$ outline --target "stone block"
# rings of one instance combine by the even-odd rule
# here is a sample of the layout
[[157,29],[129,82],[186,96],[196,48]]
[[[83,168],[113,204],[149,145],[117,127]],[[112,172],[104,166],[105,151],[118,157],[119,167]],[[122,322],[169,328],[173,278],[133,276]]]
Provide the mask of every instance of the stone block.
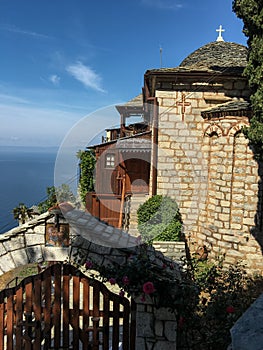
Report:
[[35,226],[34,229],[34,233],[39,234],[43,234],[44,236],[45,232],[45,225],[43,224],[41,225]]
[[5,254],[6,254],[7,251],[2,243],[0,243],[0,257]]
[[254,218],[243,218],[243,224],[251,226],[254,226],[255,225],[255,221]]
[[155,344],[153,348],[153,350],[176,350],[177,346],[176,347],[176,342],[171,342],[163,340],[158,340]]
[[5,254],[7,255],[1,257],[0,262],[0,268],[3,272],[7,272],[15,268],[16,267],[12,258],[11,254],[9,253],[10,254]]
[[154,310],[154,315],[156,320],[169,321],[175,321],[176,319],[176,317],[175,312],[172,312],[168,309],[163,307]]
[[45,236],[44,234],[40,234],[32,233],[30,234],[26,233],[25,236],[26,246],[40,245],[44,245],[45,243]]
[[12,251],[18,249],[24,248],[25,247],[24,236],[25,235],[18,235],[14,237],[12,237],[7,241],[3,242],[3,244],[6,250],[8,251]]
[[136,343],[135,347],[136,349],[145,350],[149,350],[146,348],[145,339],[140,337],[136,337]]
[[231,243],[222,241],[223,242],[219,241],[218,243],[218,247],[219,245],[220,247],[230,249],[232,247]]
[[176,105],[176,101],[174,99],[168,98],[163,98],[163,101],[161,106],[164,107],[174,107]]
[[170,341],[175,342],[176,340],[176,336],[177,322],[173,321],[166,321],[164,327],[164,333],[167,340]]
[[27,265],[29,262],[27,254],[25,249],[19,249],[21,250],[17,250],[10,253],[14,262],[16,266],[16,267],[24,265]]
[[[27,248],[28,253],[30,257],[30,259],[35,259],[38,257],[43,256],[43,260],[46,261],[63,261],[68,260],[69,256],[69,248],[53,247],[43,247],[43,255],[40,247],[30,247],[31,248]],[[33,252],[33,256],[32,258],[32,254]],[[36,261],[38,260],[33,260]]]
[[159,320],[156,320],[155,323],[155,335],[159,337],[162,337],[164,333],[164,331],[163,322]]
[[136,333],[138,337],[154,337],[154,331],[153,318],[153,314],[148,313],[144,312],[143,313],[139,312],[137,312],[136,317]]

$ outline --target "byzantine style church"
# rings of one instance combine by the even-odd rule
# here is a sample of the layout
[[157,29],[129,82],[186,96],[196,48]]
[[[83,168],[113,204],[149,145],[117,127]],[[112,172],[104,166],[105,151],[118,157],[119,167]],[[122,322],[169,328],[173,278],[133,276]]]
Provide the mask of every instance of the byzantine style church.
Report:
[[[129,194],[132,198],[144,194],[151,196],[155,194],[167,195],[175,199],[180,209],[184,225],[184,232],[188,246],[192,250],[205,245],[212,256],[225,256],[226,264],[233,264],[240,260],[252,270],[262,270],[263,265],[262,198],[262,165],[253,158],[253,151],[241,130],[248,125],[252,114],[249,102],[250,91],[247,80],[242,74],[247,62],[247,47],[236,43],[225,42],[222,36],[223,27],[219,26],[217,40],[199,48],[188,56],[177,67],[146,70],[144,77],[143,93],[127,103],[116,107],[120,115],[120,127],[107,130],[107,136],[102,143],[93,147],[97,158],[97,200],[111,194],[119,199],[120,206],[111,211],[121,211],[114,220],[109,213],[103,213],[101,219],[121,228],[122,203]],[[143,120],[140,124],[128,124],[129,116],[141,115]],[[88,208],[96,216],[96,209],[92,208],[92,202],[90,198]]]

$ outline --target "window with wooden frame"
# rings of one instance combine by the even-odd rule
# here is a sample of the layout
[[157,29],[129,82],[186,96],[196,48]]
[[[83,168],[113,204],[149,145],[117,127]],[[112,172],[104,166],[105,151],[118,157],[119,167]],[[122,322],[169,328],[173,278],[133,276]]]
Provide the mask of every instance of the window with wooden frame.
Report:
[[105,160],[105,167],[108,168],[114,168],[115,166],[115,154],[111,153],[107,154],[106,153]]

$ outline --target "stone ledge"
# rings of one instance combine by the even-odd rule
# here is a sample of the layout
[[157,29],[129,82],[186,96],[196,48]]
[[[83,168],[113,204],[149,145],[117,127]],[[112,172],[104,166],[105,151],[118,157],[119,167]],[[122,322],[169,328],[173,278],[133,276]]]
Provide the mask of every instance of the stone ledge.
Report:
[[232,344],[231,350],[262,350],[263,338],[263,293],[251,306],[234,325],[231,330]]
[[69,248],[51,247],[44,247],[42,248],[43,254],[43,260],[46,261],[63,261],[68,260],[70,252],[70,250]]

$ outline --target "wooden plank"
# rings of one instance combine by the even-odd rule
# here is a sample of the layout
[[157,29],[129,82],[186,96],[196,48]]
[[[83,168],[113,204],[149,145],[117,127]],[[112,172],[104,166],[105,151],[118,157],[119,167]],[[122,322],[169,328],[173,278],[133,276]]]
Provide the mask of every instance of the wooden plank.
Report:
[[51,321],[51,267],[50,267],[43,272],[43,287],[44,293],[43,297],[44,307],[44,334],[43,334],[45,341],[45,349],[49,349],[51,346],[51,330],[52,326]]
[[24,325],[24,333],[23,337],[25,342],[25,346],[24,349],[26,350],[30,350],[32,349],[31,345],[31,341],[33,337],[32,324],[32,290],[33,292],[32,280],[28,277],[25,281],[25,301],[24,314],[25,318]]
[[69,307],[70,289],[69,285],[70,281],[70,278],[69,273],[70,273],[69,269],[69,265],[64,265],[63,274],[63,347],[68,349],[69,345]]
[[73,302],[72,321],[71,321],[73,328],[73,348],[76,349],[74,348],[78,349],[79,347],[79,301],[80,293],[79,276],[73,276]]
[[114,349],[118,349],[119,345],[119,311],[120,309],[119,296],[114,296],[113,301],[113,322],[112,341],[112,348]]
[[4,343],[5,325],[5,301],[4,292],[3,290],[0,294],[0,350],[4,350]]
[[100,311],[100,292],[99,283],[96,283],[96,281],[93,281],[93,315],[92,319],[93,325],[93,338],[92,349],[95,350],[99,350],[99,331]]
[[103,350],[108,350],[109,348],[109,341],[110,319],[109,314],[111,313],[109,312],[110,302],[109,293],[104,293],[103,298]]
[[41,305],[41,275],[38,275],[34,277],[34,283],[33,304],[33,309],[35,321],[35,333],[34,335],[35,337],[33,345],[33,350],[37,350],[41,349],[41,338],[42,340],[41,323],[42,310]]
[[16,322],[15,320],[16,326],[16,330],[15,334],[16,338],[16,347],[17,349],[21,348],[22,350],[22,345],[23,337],[22,339],[23,323],[23,290],[22,285],[16,292]]
[[83,295],[82,293],[83,301],[83,350],[88,350],[89,348],[89,329],[90,303],[90,289],[89,282],[88,278],[84,278],[82,279],[83,285]]
[[129,321],[130,315],[130,304],[128,300],[124,298],[123,298],[122,304],[123,302],[123,331],[122,342],[123,350],[129,350],[130,329]]
[[131,298],[130,315],[130,350],[135,350],[136,330],[136,304],[134,300],[132,299]]
[[53,317],[54,333],[54,347],[59,349],[60,345],[61,321],[61,269],[62,265],[60,264],[55,264],[54,266],[53,264],[54,272],[54,277],[53,282],[54,284],[52,290],[54,293],[54,303],[52,313]]
[[11,289],[7,290],[7,309],[6,326],[7,338],[7,342],[6,347],[7,345],[7,350],[13,350],[13,319],[14,315],[13,304],[13,294]]

